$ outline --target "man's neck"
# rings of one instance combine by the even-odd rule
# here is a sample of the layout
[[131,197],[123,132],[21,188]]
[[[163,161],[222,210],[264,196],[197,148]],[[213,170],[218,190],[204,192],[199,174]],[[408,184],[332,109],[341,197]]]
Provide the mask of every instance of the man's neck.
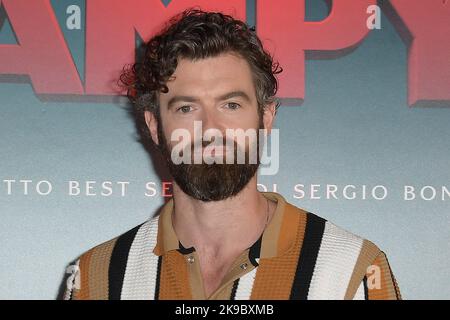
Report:
[[173,226],[179,240],[186,247],[194,247],[198,253],[214,257],[232,256],[240,253],[253,244],[259,237],[266,226],[267,218],[270,220],[275,209],[276,204],[266,199],[257,189],[256,174],[241,192],[235,196],[221,201],[204,202],[188,196],[174,183],[173,193],[174,197],[174,207]]

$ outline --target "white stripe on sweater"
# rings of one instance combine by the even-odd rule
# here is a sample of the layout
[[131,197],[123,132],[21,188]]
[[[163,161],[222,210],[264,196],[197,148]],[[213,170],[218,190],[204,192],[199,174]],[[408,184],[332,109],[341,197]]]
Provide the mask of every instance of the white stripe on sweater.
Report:
[[250,300],[251,295],[255,278],[256,274],[258,268],[256,266],[255,268],[240,278],[238,284],[235,297],[235,300]]
[[313,300],[318,299],[344,299],[346,291],[350,281],[352,274],[363,244],[363,239],[327,221],[325,227],[310,286],[307,298]]
[[141,226],[137,232],[129,252],[121,295],[121,300],[154,300],[157,274],[158,256],[153,253],[153,250],[156,244],[157,238],[159,216],[148,221]]

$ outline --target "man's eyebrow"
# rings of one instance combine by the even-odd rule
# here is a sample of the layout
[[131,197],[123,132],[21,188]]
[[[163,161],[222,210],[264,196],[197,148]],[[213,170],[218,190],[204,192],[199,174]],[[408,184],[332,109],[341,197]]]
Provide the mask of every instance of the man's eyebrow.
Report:
[[[243,91],[232,91],[222,95],[216,98],[216,101],[221,101],[229,99],[235,97],[240,97],[250,103],[251,99],[248,94]],[[167,105],[169,110],[175,103],[182,101],[183,102],[197,102],[200,100],[196,97],[192,96],[181,95],[177,95],[170,98]]]
[[232,91],[230,92],[225,94],[221,96],[216,99],[217,101],[221,101],[229,99],[235,97],[240,97],[250,103],[251,101],[251,100],[248,94],[243,91]]
[[168,110],[169,108],[170,110],[171,106],[180,101],[187,102],[196,102],[199,100],[195,97],[191,96],[186,96],[182,95],[184,96],[174,96],[169,99],[168,104]]

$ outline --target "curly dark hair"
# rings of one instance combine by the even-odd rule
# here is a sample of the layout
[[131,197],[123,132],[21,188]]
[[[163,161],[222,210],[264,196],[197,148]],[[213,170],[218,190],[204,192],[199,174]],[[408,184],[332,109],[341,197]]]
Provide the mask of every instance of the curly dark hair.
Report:
[[275,75],[283,71],[280,66],[264,48],[254,29],[249,27],[245,23],[230,16],[219,12],[206,12],[196,8],[190,8],[171,18],[163,29],[143,45],[143,55],[134,64],[125,66],[119,80],[119,85],[126,88],[127,96],[138,113],[143,113],[146,109],[152,112],[159,118],[158,91],[168,93],[167,82],[176,69],[179,59],[184,58],[193,60],[216,56],[223,53],[230,52],[237,53],[248,62],[252,71],[260,116],[267,105],[276,101],[276,109],[281,105],[275,96],[278,88],[278,82]]

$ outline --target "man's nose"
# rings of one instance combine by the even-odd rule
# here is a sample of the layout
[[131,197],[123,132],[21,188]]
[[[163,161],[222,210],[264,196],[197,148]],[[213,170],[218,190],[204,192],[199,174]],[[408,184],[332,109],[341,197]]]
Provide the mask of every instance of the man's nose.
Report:
[[202,113],[200,121],[202,122],[202,126],[203,134],[206,130],[211,129],[216,129],[220,131],[222,131],[222,125],[218,115],[216,111],[215,113],[214,110],[209,110],[205,108]]

